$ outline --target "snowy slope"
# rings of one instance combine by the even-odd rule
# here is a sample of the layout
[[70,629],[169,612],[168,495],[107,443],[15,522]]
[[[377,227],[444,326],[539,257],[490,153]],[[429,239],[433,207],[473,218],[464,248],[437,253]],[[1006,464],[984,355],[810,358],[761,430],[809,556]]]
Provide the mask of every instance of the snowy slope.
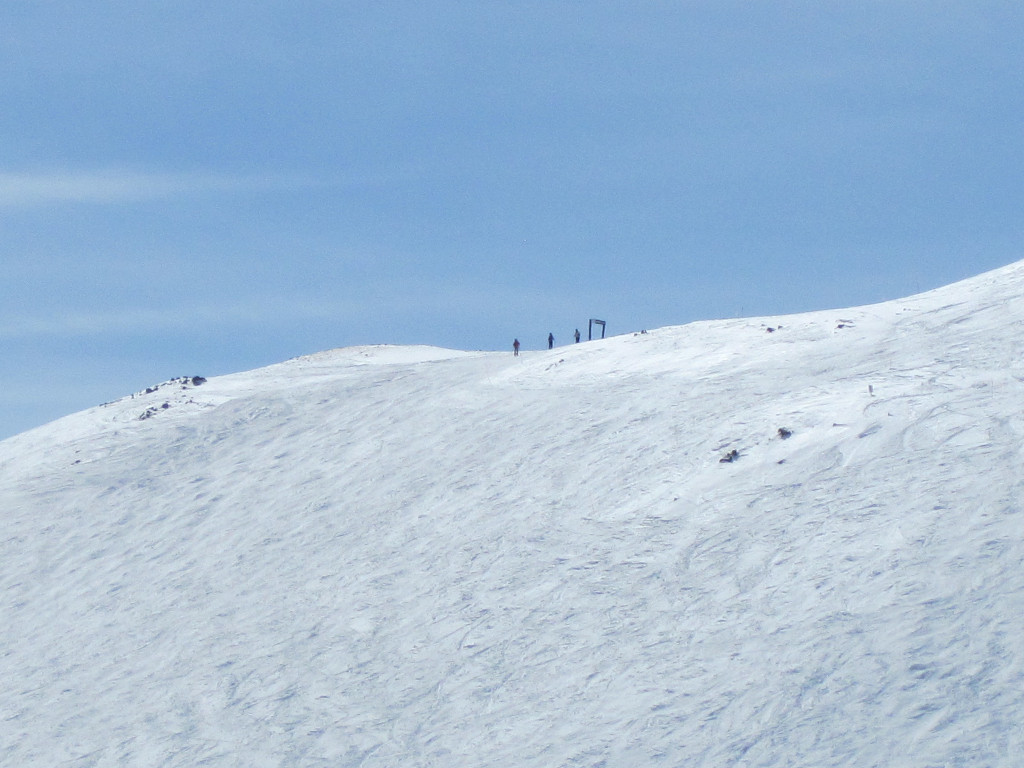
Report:
[[201,383],[181,379],[0,442],[0,764],[23,766],[1016,766],[1024,752],[1024,415],[1024,262],[937,291],[872,307],[787,317],[700,323],[522,355],[388,347],[344,349]]

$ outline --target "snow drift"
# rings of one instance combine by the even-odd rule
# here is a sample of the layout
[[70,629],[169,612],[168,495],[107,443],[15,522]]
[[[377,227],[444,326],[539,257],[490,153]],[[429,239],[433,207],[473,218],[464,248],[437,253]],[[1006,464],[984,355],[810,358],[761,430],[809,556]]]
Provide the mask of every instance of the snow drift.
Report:
[[388,347],[343,349],[210,381],[179,379],[0,442],[0,763],[5,765],[290,766],[1015,766],[1024,750],[1024,512],[1022,507],[1024,262],[940,290],[877,306],[785,317],[699,323],[521,355]]

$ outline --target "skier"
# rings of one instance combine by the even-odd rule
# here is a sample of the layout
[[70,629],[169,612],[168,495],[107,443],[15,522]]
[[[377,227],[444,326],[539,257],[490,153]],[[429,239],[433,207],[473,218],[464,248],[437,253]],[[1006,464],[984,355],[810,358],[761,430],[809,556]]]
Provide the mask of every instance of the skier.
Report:
[[581,336],[578,327],[575,331],[574,337],[575,339],[575,343],[579,343]]
[[549,350],[553,348],[554,338],[552,333],[549,333],[548,340]]
[[516,338],[513,343],[514,356],[518,356],[519,355],[520,343],[518,339]]

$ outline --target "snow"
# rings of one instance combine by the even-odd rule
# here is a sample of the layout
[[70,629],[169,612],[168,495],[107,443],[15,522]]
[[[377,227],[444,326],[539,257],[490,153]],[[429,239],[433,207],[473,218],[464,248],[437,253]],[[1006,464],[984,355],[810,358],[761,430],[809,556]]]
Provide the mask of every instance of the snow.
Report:
[[0,764],[24,766],[677,766],[1015,766],[1024,748],[1024,535],[1021,465],[1024,448],[1024,266],[1022,262],[937,291],[874,306],[783,317],[706,322],[522,354],[394,347],[343,348],[197,384],[184,377],[0,442]]

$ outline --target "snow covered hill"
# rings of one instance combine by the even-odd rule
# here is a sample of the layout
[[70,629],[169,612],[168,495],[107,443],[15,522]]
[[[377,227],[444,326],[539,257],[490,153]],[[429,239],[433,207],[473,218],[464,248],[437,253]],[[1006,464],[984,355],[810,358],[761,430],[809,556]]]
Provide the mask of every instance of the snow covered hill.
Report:
[[14,766],[815,766],[1017,766],[1024,751],[1024,262],[937,291],[877,306],[785,317],[698,323],[522,355],[388,347],[343,349],[208,381],[182,378],[0,442],[0,764]]

